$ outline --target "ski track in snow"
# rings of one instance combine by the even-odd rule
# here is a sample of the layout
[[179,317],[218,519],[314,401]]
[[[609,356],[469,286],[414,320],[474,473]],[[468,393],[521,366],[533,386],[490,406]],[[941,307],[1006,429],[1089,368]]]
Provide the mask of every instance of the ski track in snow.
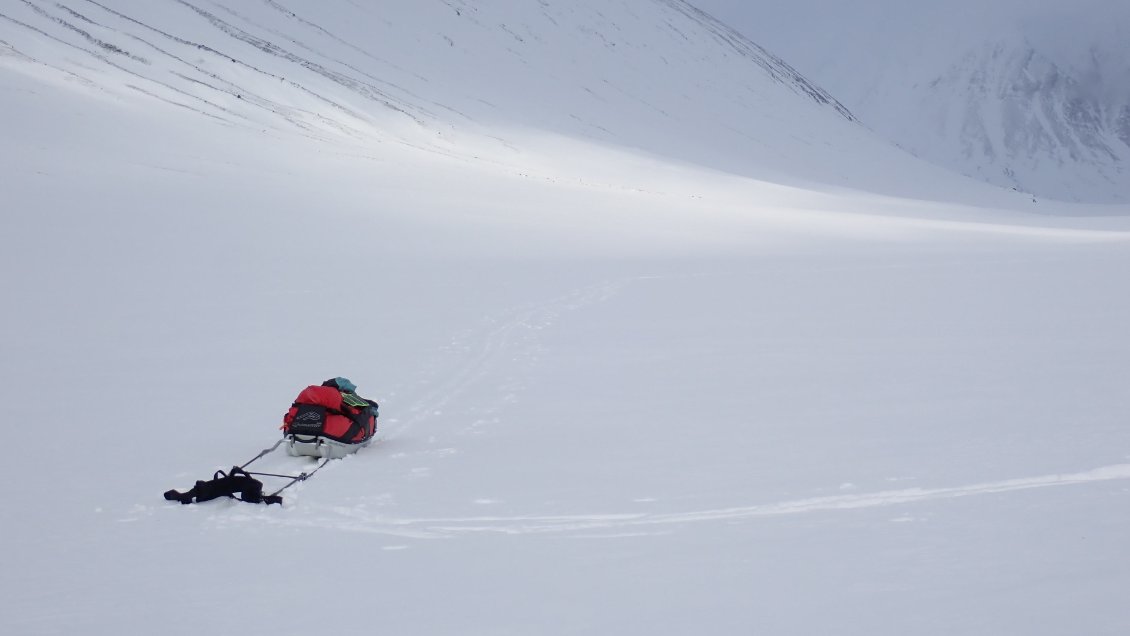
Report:
[[492,325],[486,333],[472,331],[454,339],[449,349],[464,350],[463,361],[453,368],[442,373],[431,371],[426,379],[433,386],[422,396],[397,409],[408,415],[387,426],[383,439],[395,439],[415,428],[422,422],[442,414],[445,407],[506,360],[527,360],[536,355],[538,332],[551,326],[565,313],[610,299],[633,279],[614,281],[608,281],[579,289],[549,300],[521,307],[508,313],[505,317],[490,319]]
[[[434,431],[427,438],[468,431],[465,414],[454,417],[444,416],[444,408],[477,382],[498,372],[500,364],[522,365],[536,356],[539,348],[538,333],[559,321],[563,314],[608,300],[634,281],[649,278],[645,276],[606,281],[581,288],[547,300],[524,305],[487,320],[492,325],[488,328],[471,329],[456,338],[447,349],[459,351],[463,362],[450,366],[432,366],[424,371],[430,387],[423,395],[395,408],[398,413],[408,413],[381,426],[371,446],[343,459],[350,461],[401,437],[411,437],[410,432],[426,422]],[[264,457],[251,467],[252,471],[294,475],[312,470],[316,463],[286,456],[281,450]],[[225,506],[215,511],[209,518],[210,523],[221,526],[248,521],[275,520],[255,514],[242,513]],[[134,521],[143,516],[151,515],[156,507],[138,504],[119,521]],[[425,449],[422,454],[434,458],[456,453],[454,448]],[[286,499],[292,502],[301,497],[302,485],[300,481],[287,489]],[[348,519],[356,515],[351,507],[332,507],[334,513]],[[488,420],[492,411],[477,412],[471,429]],[[500,406],[512,397],[515,388],[507,386],[498,399]],[[394,534],[421,538],[433,536],[432,532],[422,533],[406,530]],[[323,478],[333,470],[338,462],[332,462],[318,475]],[[340,522],[312,524],[327,527],[342,527]],[[431,468],[421,467],[412,470],[428,473]],[[177,475],[188,480],[189,474]],[[273,482],[267,491],[275,490]]]
[[[1082,472],[1013,479],[956,487],[929,489],[918,488],[883,491],[873,493],[810,498],[756,505],[660,514],[589,514],[542,516],[480,516],[457,518],[401,518],[371,513],[360,508],[336,507],[318,516],[302,518],[286,518],[262,515],[248,515],[247,519],[295,527],[308,527],[380,534],[406,538],[426,539],[449,538],[478,534],[522,535],[545,534],[561,534],[579,538],[602,538],[662,534],[674,525],[718,521],[732,522],[779,516],[831,511],[867,509],[1043,488],[1070,486],[1116,480],[1130,479],[1130,464],[1117,464]],[[601,534],[577,534],[601,530]]]
[[[280,516],[257,510],[226,509],[210,518],[213,524],[261,523],[387,535],[410,539],[435,539],[474,535],[564,535],[573,538],[606,538],[644,536],[670,532],[675,525],[709,522],[738,522],[776,516],[876,508],[1019,491],[1130,479],[1130,464],[1116,464],[1081,472],[1012,479],[946,488],[914,488],[855,494],[806,498],[781,502],[667,513],[599,513],[556,515],[483,516],[414,518],[398,517],[370,510],[365,506],[302,506],[301,514]],[[458,351],[463,362],[449,367],[430,367],[426,372],[432,388],[398,410],[407,414],[386,427],[377,443],[411,435],[424,422],[439,435],[453,434],[452,417],[444,414],[445,407],[484,378],[499,374],[499,365],[518,365],[536,355],[539,332],[558,322],[564,314],[610,299],[640,277],[605,282],[581,288],[546,301],[524,305],[489,320],[490,328],[471,329],[454,340],[448,349]],[[423,452],[435,456],[456,450],[445,448]]]

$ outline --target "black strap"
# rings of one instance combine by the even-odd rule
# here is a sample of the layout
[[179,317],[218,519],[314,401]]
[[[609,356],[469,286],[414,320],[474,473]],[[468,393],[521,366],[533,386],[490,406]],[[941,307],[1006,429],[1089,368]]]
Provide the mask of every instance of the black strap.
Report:
[[[369,427],[369,417],[377,418],[376,403],[366,399],[355,413],[352,408],[346,409],[340,409],[296,402],[291,405],[299,409],[289,426],[290,433],[313,437],[320,437],[351,444],[370,438],[373,431]],[[321,421],[323,429],[319,431],[309,430],[295,430],[300,428],[295,423],[304,409],[318,410],[328,414],[343,416],[350,422],[348,429],[340,436],[326,434],[324,430],[324,416]],[[356,440],[357,436],[363,432],[366,433],[361,440]],[[343,407],[347,405],[343,402]]]
[[364,417],[364,413],[359,413],[355,415],[346,415],[350,422],[350,425],[346,432],[342,437],[346,443],[353,443],[358,434],[364,430],[364,426],[362,423],[362,418]]
[[349,443],[353,443],[354,438],[360,433],[365,432],[363,439],[368,439],[375,431],[369,429],[369,418],[371,417],[375,420],[378,416],[377,412],[378,406],[376,402],[363,398],[352,393],[342,392],[343,405],[347,405],[357,410],[357,413],[341,413],[350,420],[351,424],[344,438]]
[[209,481],[197,481],[193,488],[183,493],[174,490],[170,490],[164,493],[164,499],[171,501],[178,501],[183,504],[198,503],[225,496],[236,500],[235,493],[240,493],[239,500],[250,503],[281,504],[283,499],[276,494],[263,496],[263,484],[237,466],[233,466],[228,474],[218,470]]
[[324,409],[326,413],[348,417],[350,417],[350,413],[341,410],[336,408],[323,406],[319,404],[307,403],[293,402],[291,406],[296,408],[309,407],[314,407]]

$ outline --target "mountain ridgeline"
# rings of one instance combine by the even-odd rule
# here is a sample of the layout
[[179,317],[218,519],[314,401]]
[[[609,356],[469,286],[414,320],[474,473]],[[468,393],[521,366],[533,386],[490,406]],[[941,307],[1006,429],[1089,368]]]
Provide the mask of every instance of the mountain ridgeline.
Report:
[[1026,0],[951,0],[943,4],[884,0],[844,3],[837,0],[795,0],[786,4],[767,0],[694,0],[698,5],[759,42],[835,95],[863,124],[922,159],[989,183],[1049,199],[1104,204],[1130,203],[1130,4],[1120,0],[1052,0],[1037,3]]
[[503,129],[537,130],[719,165],[748,153],[747,141],[760,139],[762,129],[778,127],[782,112],[811,111],[832,125],[851,124],[853,116],[841,103],[775,56],[682,0],[543,0],[527,3],[475,0],[391,0],[370,5],[342,0],[62,0],[19,0],[0,8],[0,60],[19,71],[52,76],[80,90],[129,101],[140,99],[189,111],[220,124],[296,132],[315,138],[345,138],[363,142],[392,140],[451,150],[450,135],[484,132],[496,138]]
[[1067,200],[1117,203],[1130,201],[1130,91],[1126,90],[1125,78],[1102,49],[1093,49],[1080,64],[1070,64],[1046,54],[1023,38],[989,43],[965,55],[946,72],[923,87],[918,105],[924,115],[923,130],[910,136],[909,148],[914,152],[979,177],[1030,192]]

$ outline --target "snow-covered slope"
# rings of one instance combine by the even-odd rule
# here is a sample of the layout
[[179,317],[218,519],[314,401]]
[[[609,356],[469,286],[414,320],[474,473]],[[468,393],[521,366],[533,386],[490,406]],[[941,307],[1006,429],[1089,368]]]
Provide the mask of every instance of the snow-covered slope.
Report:
[[[0,25],[0,389],[5,415],[0,633],[7,634],[728,634],[1125,634],[1129,457],[1130,303],[1121,274],[1130,268],[1130,216],[1125,206],[1062,205],[1028,198],[938,170],[884,144],[762,52],[684,6],[660,2],[418,2],[65,0],[2,3]],[[382,405],[379,441],[287,491],[282,508],[221,501],[185,507],[160,497],[249,458],[275,441],[281,416],[304,385],[345,374]],[[273,474],[310,469],[277,453],[252,466]]]
[[702,0],[697,4],[733,23],[737,28],[772,48],[843,100],[867,125],[923,158],[990,182],[1057,199],[1094,202],[1125,202],[1130,195],[1130,46],[1130,4],[1108,0],[1038,3],[1021,0],[927,4],[876,0],[851,4],[814,0],[788,4]]
[[[150,110],[158,105],[194,113],[215,125],[273,132],[298,132],[312,138],[359,144],[399,143],[447,154],[493,154],[498,147],[513,165],[525,165],[521,151],[558,138],[580,139],[784,183],[813,183],[920,197],[951,198],[961,179],[941,177],[852,122],[852,115],[829,95],[774,56],[681,0],[623,0],[613,3],[404,1],[368,5],[339,1],[316,4],[192,2],[186,0],[59,3],[23,0],[0,10],[4,68],[72,88],[76,93]],[[882,169],[858,156],[887,154]]]
[[769,162],[750,155],[783,152],[781,141],[770,137],[758,147],[765,120],[786,107],[828,111],[828,118],[851,119],[850,114],[831,97],[770,54],[679,0],[600,3],[530,3],[417,0],[365,5],[339,1],[319,3],[97,2],[60,3],[32,0],[14,3],[1,10],[6,67],[144,104],[142,96],[194,111],[224,124],[272,129],[297,128],[315,137],[351,137],[360,141],[398,141],[448,150],[452,135],[501,127],[576,136],[688,159],[740,165]]

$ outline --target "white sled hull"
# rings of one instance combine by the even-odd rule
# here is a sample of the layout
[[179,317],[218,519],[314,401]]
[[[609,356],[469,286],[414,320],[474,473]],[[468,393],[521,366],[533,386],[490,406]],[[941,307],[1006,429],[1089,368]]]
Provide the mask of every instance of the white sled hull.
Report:
[[317,457],[329,459],[338,459],[354,453],[361,448],[365,447],[371,442],[371,438],[363,442],[354,444],[345,443],[318,437],[311,437],[299,435],[289,435],[284,439],[287,454],[291,456],[302,456]]

